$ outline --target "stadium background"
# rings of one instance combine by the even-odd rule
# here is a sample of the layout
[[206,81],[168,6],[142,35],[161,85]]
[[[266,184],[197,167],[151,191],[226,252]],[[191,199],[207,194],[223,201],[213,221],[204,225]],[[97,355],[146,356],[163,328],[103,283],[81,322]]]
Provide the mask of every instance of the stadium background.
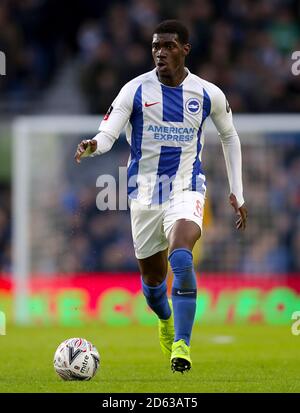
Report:
[[[12,195],[13,169],[12,124],[19,115],[95,115],[101,118],[124,83],[153,67],[150,44],[153,27],[164,18],[179,18],[188,24],[191,32],[192,51],[187,64],[191,71],[219,86],[226,94],[234,114],[265,114],[300,113],[300,76],[291,75],[291,52],[300,49],[300,6],[297,0],[162,1],[150,0],[112,1],[80,0],[73,2],[71,11],[68,3],[54,0],[11,0],[0,3],[0,50],[6,54],[7,74],[0,78],[0,309],[10,324],[14,319],[13,282]],[[203,239],[195,251],[199,290],[197,325],[215,323],[280,324],[291,326],[291,312],[300,309],[300,156],[300,129],[298,133],[270,134],[262,136],[263,145],[243,145],[242,134],[244,195],[249,209],[249,223],[246,233],[237,233],[234,228],[234,216],[228,201],[228,183],[221,149],[204,152],[204,166],[208,180],[208,198]],[[36,211],[31,223],[33,255],[31,265],[28,311],[32,325],[84,326],[91,318],[108,326],[155,325],[155,319],[147,309],[140,291],[138,270],[133,251],[128,211],[99,211],[96,207],[96,177],[101,173],[117,174],[118,165],[126,165],[129,151],[123,135],[108,156],[85,161],[78,167],[74,164],[73,155],[81,136],[75,134],[72,143],[62,140],[65,166],[60,191],[43,198],[42,208],[48,215],[55,215],[55,224],[44,238],[35,228],[45,228],[44,216]],[[41,164],[48,154],[39,152]]]

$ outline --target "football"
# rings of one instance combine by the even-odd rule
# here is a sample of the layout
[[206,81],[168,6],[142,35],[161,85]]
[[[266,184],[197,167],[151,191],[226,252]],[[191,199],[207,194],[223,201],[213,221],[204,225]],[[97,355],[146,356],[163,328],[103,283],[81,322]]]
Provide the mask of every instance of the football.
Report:
[[94,377],[100,365],[100,356],[95,346],[84,338],[71,338],[62,342],[57,349],[54,356],[54,368],[57,374],[64,380],[70,381],[75,380],[87,381]]

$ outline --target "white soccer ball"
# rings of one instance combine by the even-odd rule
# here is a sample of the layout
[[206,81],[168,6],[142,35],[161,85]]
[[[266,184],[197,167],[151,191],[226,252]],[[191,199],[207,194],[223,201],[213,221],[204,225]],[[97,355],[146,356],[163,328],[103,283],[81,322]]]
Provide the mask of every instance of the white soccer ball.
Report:
[[88,341],[82,338],[70,338],[61,343],[56,350],[54,357],[54,368],[57,374],[64,380],[89,380],[94,377],[99,367],[100,361],[100,357],[96,347]]

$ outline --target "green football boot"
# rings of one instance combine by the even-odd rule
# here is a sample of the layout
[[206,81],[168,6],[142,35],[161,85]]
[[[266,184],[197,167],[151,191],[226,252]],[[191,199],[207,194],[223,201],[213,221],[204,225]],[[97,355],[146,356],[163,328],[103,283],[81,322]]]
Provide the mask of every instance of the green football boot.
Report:
[[173,343],[170,362],[171,362],[171,368],[173,372],[177,371],[183,373],[188,371],[191,369],[192,363],[190,355],[190,348],[185,342],[183,339],[181,339]]
[[175,335],[174,324],[172,301],[169,298],[169,304],[171,308],[171,315],[168,320],[163,320],[159,319],[159,338],[160,344],[162,351],[166,356],[170,357]]

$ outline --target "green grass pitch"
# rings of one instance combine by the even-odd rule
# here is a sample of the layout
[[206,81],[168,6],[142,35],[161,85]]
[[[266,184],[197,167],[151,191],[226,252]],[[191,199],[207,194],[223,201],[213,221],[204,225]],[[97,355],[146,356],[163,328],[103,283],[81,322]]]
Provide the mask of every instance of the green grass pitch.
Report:
[[[131,393],[135,392],[150,393],[162,392],[169,393],[184,392],[296,392],[300,392],[300,336],[292,336],[290,326],[273,327],[260,325],[195,326],[192,341],[192,352],[193,368],[188,374],[171,373],[168,359],[161,353],[158,342],[157,329],[152,327],[131,326],[125,327],[111,327],[93,324],[78,328],[64,327],[29,327],[25,328],[8,326],[6,336],[0,336],[1,363],[0,392],[46,392],[111,393],[118,392]],[[99,350],[101,361],[101,366],[96,376],[90,382],[63,382],[54,371],[52,362],[55,349],[61,341],[73,337],[83,337],[93,342]]]

